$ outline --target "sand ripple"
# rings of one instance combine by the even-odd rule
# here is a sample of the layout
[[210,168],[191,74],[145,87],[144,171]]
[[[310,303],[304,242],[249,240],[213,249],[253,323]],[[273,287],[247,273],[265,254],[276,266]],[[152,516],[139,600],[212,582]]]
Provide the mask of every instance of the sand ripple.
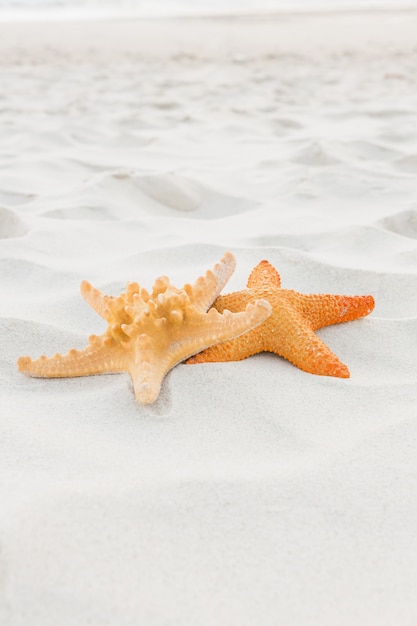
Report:
[[20,218],[18,214],[11,210],[3,207],[4,208],[0,208],[0,239],[6,238],[17,237],[23,236],[27,231],[24,221]]

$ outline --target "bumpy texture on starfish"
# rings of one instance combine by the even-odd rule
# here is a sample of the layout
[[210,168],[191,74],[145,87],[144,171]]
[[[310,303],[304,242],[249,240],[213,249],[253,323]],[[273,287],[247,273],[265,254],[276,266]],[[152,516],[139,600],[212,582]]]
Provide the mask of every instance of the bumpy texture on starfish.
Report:
[[214,306],[220,313],[226,310],[239,311],[258,298],[266,299],[272,306],[272,313],[261,325],[238,338],[212,347],[190,358],[186,363],[196,363],[220,361],[237,361],[263,351],[273,352],[287,359],[304,371],[315,374],[346,378],[350,376],[348,369],[316,335],[314,331],[322,327],[337,323],[354,320],[367,315],[373,310],[375,302],[373,296],[345,296],[325,294],[317,295],[308,295],[289,290],[282,289],[279,274],[269,262],[264,260],[256,266],[249,277],[246,290],[217,297]]
[[167,276],[156,279],[151,295],[136,283],[129,283],[126,292],[117,297],[111,297],[103,294],[85,281],[81,285],[81,292],[85,299],[108,323],[108,329],[100,336],[90,336],[88,347],[79,351],[74,349],[64,356],[57,354],[51,358],[44,356],[34,361],[29,357],[21,357],[18,361],[19,370],[32,376],[41,377],[72,377],[103,373],[128,371],[132,379],[137,400],[145,404],[154,402],[159,394],[163,378],[175,365],[201,350],[217,343],[237,336],[265,320],[271,311],[270,305],[262,300],[248,304],[245,310],[234,314],[228,311],[221,315],[214,309],[207,311],[235,269],[235,259],[231,253],[226,253],[222,260],[193,285],[187,284],[180,290],[171,285]]

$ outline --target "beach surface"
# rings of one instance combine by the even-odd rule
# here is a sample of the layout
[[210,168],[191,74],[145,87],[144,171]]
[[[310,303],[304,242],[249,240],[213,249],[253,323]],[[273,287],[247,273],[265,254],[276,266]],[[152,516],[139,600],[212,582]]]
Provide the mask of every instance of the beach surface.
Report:
[[[230,19],[65,22],[0,24],[0,503],[0,624],[10,626],[414,626],[417,622],[417,185],[417,11],[349,12]],[[373,294],[377,306],[368,318],[320,329],[317,333],[350,369],[350,379],[313,376],[275,355],[264,353],[239,362],[178,365],[165,378],[158,401],[146,407],[137,403],[128,374],[50,380],[30,378],[17,371],[17,357],[48,355],[86,346],[88,335],[104,332],[106,325],[82,299],[79,287],[84,278],[108,294],[119,295],[132,280],[149,289],[158,275],[167,275],[178,288],[204,274],[230,250],[238,265],[223,292],[243,289],[253,267],[265,258],[279,270],[283,287],[306,293]]]

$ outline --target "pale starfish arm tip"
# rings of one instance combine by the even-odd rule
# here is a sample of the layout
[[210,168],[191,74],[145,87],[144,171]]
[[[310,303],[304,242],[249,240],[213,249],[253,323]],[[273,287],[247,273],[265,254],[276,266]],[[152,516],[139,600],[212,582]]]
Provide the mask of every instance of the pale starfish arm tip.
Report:
[[271,314],[272,310],[272,306],[266,299],[260,299],[253,302],[248,303],[248,304],[243,312],[246,316],[247,328],[244,329],[241,334],[243,334],[252,329],[258,326],[264,322]]
[[94,288],[89,281],[85,280],[83,280],[80,285],[80,291],[84,299],[89,303],[90,303],[90,301],[91,295],[94,290]]
[[30,368],[32,361],[31,357],[27,356],[23,356],[18,359],[17,363],[19,371],[23,373],[28,373],[30,370]]
[[272,308],[269,302],[263,299],[259,299],[254,302],[250,302],[243,311],[236,313],[232,313],[226,308],[221,315],[214,308],[209,311],[208,316],[213,318],[213,321],[217,321],[222,327],[215,341],[213,341],[211,346],[207,345],[204,350],[193,355],[186,360],[186,364],[192,364],[210,361],[240,360],[241,357],[234,359],[224,358],[225,353],[230,357],[230,346],[239,346],[242,342],[246,344],[246,337],[250,336],[252,330],[259,326],[268,318],[272,311]]
[[155,386],[148,382],[142,382],[138,384],[134,384],[134,389],[136,400],[141,404],[152,404],[156,400],[159,395],[160,390],[160,386]]
[[232,252],[228,251],[223,255],[223,256],[220,261],[220,263],[229,265],[234,270],[236,266],[236,259]]
[[151,404],[158,398],[161,388],[163,380],[170,367],[162,358],[158,358],[157,354],[154,350],[151,343],[145,344],[148,338],[142,337],[141,346],[136,358],[130,364],[128,370],[133,383],[136,400],[141,404]]
[[217,282],[217,288],[218,292],[216,295],[221,291],[234,271],[236,267],[236,261],[235,257],[232,253],[228,251],[224,255],[218,264],[215,265],[213,269]]
[[271,314],[272,308],[270,304],[264,299],[259,299],[254,302],[250,302],[242,312],[233,313],[226,309],[220,314],[214,307],[207,312],[208,319],[212,318],[213,322],[219,324],[219,338],[217,342],[224,341],[239,336],[260,325]]
[[109,297],[105,295],[98,289],[94,287],[86,280],[82,280],[80,287],[80,291],[84,299],[102,318],[106,319],[106,314],[108,305]]
[[266,299],[262,298],[258,300],[257,300],[253,303],[248,303],[250,304],[246,307],[248,308],[255,305],[258,310],[263,310],[264,314],[264,319],[265,319],[271,314],[272,310],[272,306]]
[[188,284],[184,286],[184,290],[188,293],[194,306],[201,312],[206,312],[226,284],[236,267],[236,261],[234,255],[230,252],[226,252],[219,262],[210,270],[208,270],[204,276],[199,277],[192,287]]

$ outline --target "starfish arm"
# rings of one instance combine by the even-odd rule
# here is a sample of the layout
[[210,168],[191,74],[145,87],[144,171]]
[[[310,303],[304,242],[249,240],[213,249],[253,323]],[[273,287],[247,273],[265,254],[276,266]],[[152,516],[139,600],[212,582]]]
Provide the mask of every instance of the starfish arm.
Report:
[[248,288],[260,288],[264,285],[272,285],[278,289],[281,285],[281,281],[280,276],[277,270],[267,261],[263,260],[254,268],[249,276],[247,284]]
[[304,319],[293,312],[289,312],[275,323],[274,332],[270,332],[265,340],[265,350],[274,353],[285,358],[304,371],[312,374],[348,378],[350,374],[348,369],[318,336],[305,323]]
[[111,298],[92,286],[88,281],[84,280],[81,284],[80,289],[82,295],[86,301],[102,318],[107,319],[108,304]]
[[55,356],[51,357],[42,356],[34,361],[28,356],[18,358],[18,369],[22,372],[33,377],[52,378],[88,376],[88,375],[123,371],[124,367],[123,351],[110,345],[107,345],[97,337],[92,337],[90,345],[82,350],[72,350],[65,355],[56,354]]
[[363,317],[371,313],[374,308],[375,304],[374,298],[370,295],[360,296],[352,296],[325,294],[313,294],[311,295],[297,294],[297,309],[305,315],[314,330],[330,325],[343,322],[352,321]]
[[166,374],[158,365],[157,367],[145,361],[136,365],[138,366],[129,371],[133,384],[136,400],[141,404],[150,404],[156,401],[160,393],[162,382]]
[[204,349],[214,345],[240,336],[261,324],[271,314],[271,307],[269,303],[264,300],[259,300],[254,303],[249,303],[244,311],[233,313],[228,310],[221,314],[213,307],[205,316],[205,323],[195,327],[195,332],[190,332],[181,345],[181,361]]
[[129,373],[133,383],[135,396],[138,402],[142,404],[151,404],[156,400],[159,394],[164,377],[175,364],[173,361],[173,348],[166,336],[164,330],[165,324],[159,326],[159,332],[156,336],[153,332],[149,334],[145,332],[134,338],[131,349],[126,356],[125,361],[126,365],[125,369]]
[[239,361],[263,351],[262,345],[259,340],[256,330],[251,330],[234,339],[226,341],[210,347],[195,355],[189,358],[186,362],[188,364],[211,362],[218,362]]
[[259,300],[254,303],[249,303],[244,311],[239,313],[232,313],[226,308],[221,316],[214,308],[210,310],[208,315],[214,319],[219,327],[219,331],[215,338],[212,334],[209,341],[198,349],[203,351],[197,354],[195,350],[189,354],[193,355],[187,360],[187,364],[202,362],[241,360],[252,354],[262,351],[262,346],[257,339],[258,335],[251,330],[263,323],[269,315],[271,310],[270,304],[263,300]]
[[228,251],[223,257],[220,262],[216,264],[212,270],[208,270],[204,277],[199,277],[192,287],[190,284],[185,285],[184,289],[189,296],[192,304],[201,312],[206,312],[212,304],[223,288],[232,274],[236,265],[235,256]]
[[243,311],[249,303],[261,299],[261,296],[257,297],[253,292],[247,289],[239,292],[234,292],[224,295],[220,295],[214,300],[213,306],[218,312],[223,313],[223,311],[228,310],[235,313]]

